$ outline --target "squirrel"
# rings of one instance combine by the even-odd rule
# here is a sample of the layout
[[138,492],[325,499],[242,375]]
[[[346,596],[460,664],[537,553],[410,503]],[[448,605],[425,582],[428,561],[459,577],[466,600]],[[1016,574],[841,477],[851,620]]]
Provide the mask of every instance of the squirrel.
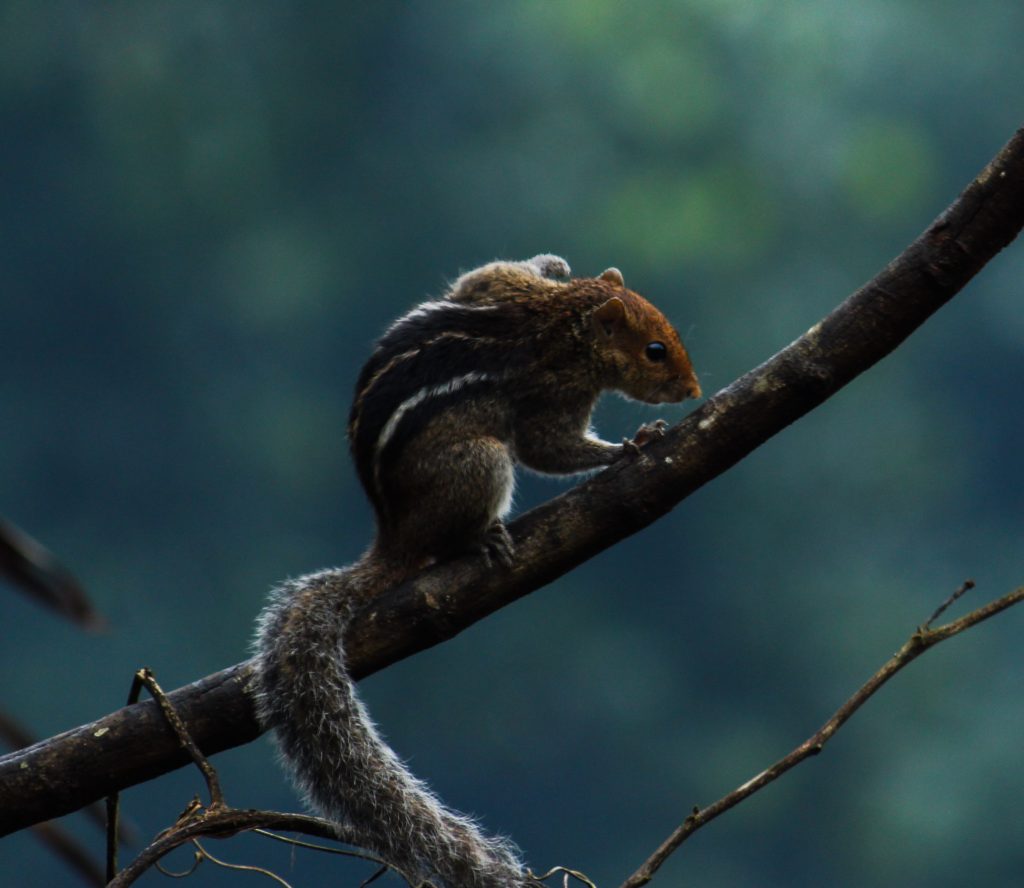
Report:
[[275,590],[256,625],[255,700],[261,725],[274,730],[285,764],[307,799],[326,816],[344,826],[346,840],[377,853],[412,881],[454,888],[510,888],[536,884],[510,841],[485,835],[472,820],[445,807],[422,781],[413,776],[379,735],[357,695],[344,663],[343,637],[354,610],[433,563],[474,552],[491,564],[512,565],[515,548],[502,520],[511,507],[516,462],[541,473],[570,474],[599,468],[631,455],[665,430],[664,421],[647,424],[619,445],[599,439],[590,429],[590,416],[600,393],[608,389],[653,405],[700,396],[700,386],[681,338],[659,310],[625,286],[621,272],[611,267],[598,277],[570,279],[567,262],[547,253],[522,262],[495,261],[461,275],[440,299],[424,302],[394,322],[381,337],[358,378],[347,432],[358,476],[376,512],[377,533],[369,549],[349,568],[325,570],[285,582]]

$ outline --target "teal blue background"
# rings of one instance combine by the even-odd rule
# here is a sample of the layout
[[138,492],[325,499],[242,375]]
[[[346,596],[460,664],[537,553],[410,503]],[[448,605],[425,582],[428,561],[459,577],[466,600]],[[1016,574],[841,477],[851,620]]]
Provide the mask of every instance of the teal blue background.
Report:
[[[555,251],[588,276],[614,264],[680,327],[709,395],[790,342],[902,250],[1024,122],[1024,6],[1000,1],[717,2],[327,3],[48,3],[0,2],[0,512],[50,545],[78,574],[113,627],[105,636],[85,636],[6,587],[0,588],[0,706],[44,737],[116,709],[141,664],[171,688],[243,659],[266,590],[280,578],[353,559],[370,539],[371,520],[342,439],[353,381],[376,336],[392,318],[480,261]],[[452,804],[516,839],[538,870],[559,863],[586,871],[601,887],[618,885],[687,813],[743,782],[809,735],[967,576],[979,581],[965,608],[1023,583],[1024,245],[1014,244],[893,356],[652,527],[454,640],[364,682],[368,705],[397,749]],[[1022,871],[1022,613],[1012,612],[934,651],[889,686],[814,760],[696,836],[665,868],[654,885],[1011,885]],[[295,885],[358,884],[370,871],[250,838],[210,846],[229,861],[269,865]],[[266,739],[216,758],[233,805],[297,808]],[[124,805],[146,836],[169,824],[202,784],[186,770],[126,793]],[[14,887],[76,883],[26,834],[0,841],[0,884]],[[614,439],[657,415],[677,422],[691,407],[649,408],[612,398],[599,408],[598,430]],[[559,481],[524,479],[517,503],[523,509],[565,488]],[[204,866],[190,885],[235,885],[253,878]],[[100,853],[101,839],[75,816],[66,824]]]

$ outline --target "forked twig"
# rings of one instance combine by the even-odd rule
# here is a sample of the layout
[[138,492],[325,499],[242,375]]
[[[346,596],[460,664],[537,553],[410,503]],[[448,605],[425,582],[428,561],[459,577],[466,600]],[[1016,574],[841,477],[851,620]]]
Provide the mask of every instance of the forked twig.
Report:
[[930,624],[975,584],[968,580],[907,640],[899,650],[810,737],[788,754],[757,775],[707,807],[696,807],[683,822],[623,884],[620,888],[638,888],[649,883],[659,868],[694,832],[777,779],[789,770],[806,759],[821,752],[825,744],[850,717],[895,674],[933,646],[1024,600],[1024,586],[956,620],[933,629]]
[[[128,705],[138,702],[142,688],[146,688],[160,706],[162,714],[176,735],[180,744],[188,753],[203,775],[210,794],[209,810],[217,810],[226,807],[217,772],[195,743],[181,718],[156,680],[150,667],[143,667],[135,673],[128,697]],[[117,873],[118,836],[120,815],[119,794],[115,792],[107,798],[108,827],[107,834],[107,881],[111,882]],[[198,799],[192,806],[198,807]]]
[[203,775],[210,795],[209,810],[215,810],[226,807],[218,775],[216,771],[194,741],[181,718],[156,680],[154,674],[147,666],[136,672],[136,681],[144,685],[160,706],[163,715],[176,734],[180,744],[187,752]]

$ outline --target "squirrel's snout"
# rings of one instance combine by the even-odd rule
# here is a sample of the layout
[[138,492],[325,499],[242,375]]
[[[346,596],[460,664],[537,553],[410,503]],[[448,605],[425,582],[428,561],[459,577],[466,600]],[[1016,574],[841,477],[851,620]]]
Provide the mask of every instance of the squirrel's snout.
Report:
[[649,403],[677,403],[691,398],[695,399],[702,396],[702,389],[696,376],[690,375],[685,377],[681,376],[657,387],[652,393]]

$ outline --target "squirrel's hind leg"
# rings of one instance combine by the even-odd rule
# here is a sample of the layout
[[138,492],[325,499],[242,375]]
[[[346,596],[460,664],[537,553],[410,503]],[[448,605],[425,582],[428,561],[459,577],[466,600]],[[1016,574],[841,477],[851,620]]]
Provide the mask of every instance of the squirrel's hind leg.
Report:
[[400,491],[396,499],[406,505],[401,514],[392,515],[391,527],[382,529],[380,544],[393,551],[416,552],[439,561],[478,551],[490,562],[492,558],[509,566],[512,560],[512,543],[501,519],[510,510],[514,488],[514,461],[507,447],[499,439],[488,436],[476,436],[455,441],[440,449],[424,448],[421,459],[412,453],[407,457],[417,465],[401,467],[392,477],[414,480]]

